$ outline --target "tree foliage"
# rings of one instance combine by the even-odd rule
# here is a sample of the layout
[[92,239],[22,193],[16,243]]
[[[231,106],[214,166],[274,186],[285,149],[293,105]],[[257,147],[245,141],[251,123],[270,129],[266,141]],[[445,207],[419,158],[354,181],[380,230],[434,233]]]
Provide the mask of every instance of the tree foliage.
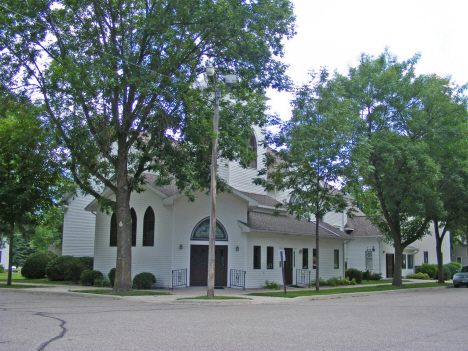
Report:
[[268,173],[267,179],[257,179],[256,183],[261,184],[268,190],[290,190],[290,198],[284,202],[288,211],[299,218],[303,216],[314,219],[316,223],[316,252],[317,256],[316,277],[316,289],[319,290],[319,224],[327,213],[332,211],[341,212],[345,210],[348,204],[343,193],[335,188],[344,180],[350,165],[350,154],[353,134],[352,113],[353,106],[347,100],[339,99],[336,94],[341,87],[329,83],[329,75],[326,69],[322,69],[318,74],[312,74],[311,84],[303,86],[296,91],[296,96],[293,102],[293,115],[290,121],[283,124],[279,133],[273,141],[279,152],[267,155],[267,169],[260,173]]
[[[358,165],[354,186],[354,194],[361,207],[393,244],[395,248],[395,264],[393,285],[401,285],[401,255],[405,248],[426,234],[433,214],[441,211],[442,201],[436,185],[447,180],[441,173],[441,163],[432,156],[434,138],[444,126],[448,124],[455,111],[467,112],[460,98],[461,91],[454,87],[448,79],[443,79],[434,75],[415,75],[415,67],[419,56],[400,62],[387,51],[376,58],[362,54],[359,66],[350,69],[347,76],[337,75],[336,80],[341,82],[345,88],[343,96],[356,104],[362,122],[352,154]],[[446,144],[439,138],[440,144],[436,147],[445,148]]]
[[[78,185],[115,211],[119,223],[115,291],[131,289],[131,223],[129,203],[131,191],[141,191],[145,172],[157,172],[159,185],[167,184],[174,178],[178,187],[188,195],[197,190],[206,188],[209,181],[210,147],[212,138],[213,96],[197,84],[207,62],[211,61],[221,74],[236,72],[241,79],[240,85],[230,91],[230,98],[221,101],[219,144],[222,156],[231,159],[249,155],[248,142],[252,124],[263,125],[265,106],[264,89],[271,86],[280,90],[289,84],[284,74],[285,66],[278,59],[283,50],[282,39],[294,35],[292,5],[289,0],[221,1],[176,0],[128,1],[36,1],[26,7],[19,0],[7,0],[0,14],[0,42],[5,49],[0,56],[1,64],[8,69],[2,78],[40,94],[49,120],[54,125],[60,140],[69,153],[69,167]],[[97,183],[113,191],[114,197],[106,198],[94,190]]]

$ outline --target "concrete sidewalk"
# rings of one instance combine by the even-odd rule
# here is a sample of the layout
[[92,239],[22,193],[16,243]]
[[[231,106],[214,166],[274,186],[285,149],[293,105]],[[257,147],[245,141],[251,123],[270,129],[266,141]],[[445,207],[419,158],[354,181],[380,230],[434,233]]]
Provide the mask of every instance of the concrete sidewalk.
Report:
[[[354,296],[358,294],[369,294],[370,292],[358,292],[350,294],[320,295],[291,298],[260,296],[251,296],[250,293],[271,292],[281,292],[284,290],[251,289],[233,288],[227,288],[215,289],[215,296],[225,296],[242,298],[244,299],[234,299],[224,300],[220,299],[208,300],[199,300],[189,299],[207,295],[207,287],[183,287],[172,290],[168,289],[159,290],[170,295],[119,296],[113,294],[112,297],[144,302],[173,304],[171,303],[205,303],[228,304],[245,304],[288,303],[293,300],[328,299],[339,296]],[[37,285],[37,288],[17,289],[30,292],[51,293],[74,294],[85,295],[77,291],[84,290],[94,290],[105,289],[93,287],[77,285],[59,285],[41,284],[19,283],[15,282],[12,284],[25,285]],[[335,288],[347,288],[351,289],[358,286],[354,285],[330,287],[320,287],[321,291]],[[315,290],[313,287],[309,288],[287,287],[287,291],[294,291]],[[424,283],[428,280],[416,280],[404,279],[409,281],[408,283]],[[375,284],[358,285],[360,287],[383,285],[377,281]],[[92,295],[95,296],[102,296],[109,297],[109,295]],[[373,293],[383,293],[381,292],[371,292]],[[397,289],[390,292],[398,291]]]

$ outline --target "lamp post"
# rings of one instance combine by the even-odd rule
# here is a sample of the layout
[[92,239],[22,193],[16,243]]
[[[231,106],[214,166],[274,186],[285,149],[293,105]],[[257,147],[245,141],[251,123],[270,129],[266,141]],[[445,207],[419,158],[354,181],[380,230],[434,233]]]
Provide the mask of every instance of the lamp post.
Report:
[[[215,272],[215,255],[216,211],[217,175],[217,156],[218,136],[219,102],[222,88],[216,87],[215,69],[210,63],[206,68],[206,72],[207,76],[213,76],[215,95],[215,102],[213,124],[213,130],[214,138],[212,146],[211,178],[211,184],[210,188],[211,198],[211,203],[209,235],[208,267],[207,292],[207,298],[214,298]],[[227,87],[234,86],[237,82],[237,75],[227,75],[225,78],[225,83]]]

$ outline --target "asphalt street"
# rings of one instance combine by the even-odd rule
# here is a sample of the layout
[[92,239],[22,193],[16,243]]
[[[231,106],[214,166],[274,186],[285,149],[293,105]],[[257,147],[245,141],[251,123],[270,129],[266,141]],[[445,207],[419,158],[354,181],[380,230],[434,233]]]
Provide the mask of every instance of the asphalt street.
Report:
[[126,298],[82,294],[0,289],[0,350],[216,350],[468,350],[468,288],[446,288],[418,289],[375,293],[362,293],[328,296],[318,298],[275,299],[210,301],[180,300],[166,300],[153,296],[148,297]]

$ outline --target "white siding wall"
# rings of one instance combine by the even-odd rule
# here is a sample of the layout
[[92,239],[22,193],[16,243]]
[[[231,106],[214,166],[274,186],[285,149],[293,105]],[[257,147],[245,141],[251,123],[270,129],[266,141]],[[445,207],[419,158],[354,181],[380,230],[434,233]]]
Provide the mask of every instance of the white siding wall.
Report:
[[[282,285],[282,271],[279,265],[279,250],[286,248],[292,248],[295,259],[295,264],[293,268],[293,284],[296,284],[296,269],[302,269],[302,255],[298,252],[304,248],[308,248],[308,255],[309,261],[308,266],[311,273],[311,280],[315,280],[315,271],[312,264],[313,256],[313,248],[315,248],[315,237],[309,236],[262,233],[255,233],[251,234],[247,234],[246,257],[246,287],[251,288],[258,288],[264,285],[265,280],[274,281]],[[321,238],[319,250],[319,267],[320,277],[325,280],[334,277],[344,277],[343,258],[343,241],[338,239]],[[253,269],[253,254],[254,246],[261,246],[261,269]],[[273,269],[267,269],[267,249],[268,245],[274,247]],[[339,269],[334,269],[334,250],[339,250]]]
[[[188,283],[190,283],[190,245],[208,245],[208,241],[190,240],[191,233],[199,221],[210,216],[210,197],[204,194],[197,194],[197,199],[194,203],[188,202],[187,198],[181,198],[174,203],[174,213],[175,217],[174,226],[174,239],[172,247],[174,257],[173,269],[180,269],[187,268],[188,272]],[[243,269],[243,265],[244,259],[243,255],[244,239],[237,221],[247,222],[247,210],[245,201],[232,194],[219,194],[217,197],[217,220],[220,221],[227,231],[228,241],[217,241],[215,245],[228,245],[228,286],[229,284],[229,269]],[[239,251],[235,251],[237,246],[239,246]],[[183,249],[178,248],[182,245]]]
[[[129,206],[133,207],[137,215],[137,242],[135,247],[132,247],[132,277],[141,272],[151,272],[156,276],[157,282],[156,286],[162,286],[166,287],[170,286],[171,272],[171,257],[169,249],[172,241],[172,230],[171,232],[172,221],[171,208],[163,206],[161,198],[149,189],[144,192],[139,194],[132,194]],[[104,213],[99,212],[97,215],[96,234],[96,253],[94,267],[105,275],[116,266],[116,253],[117,247],[109,247],[110,227],[110,216]],[[155,235],[154,246],[142,247],[143,220],[145,212],[150,205],[155,213]]]
[[243,191],[254,193],[262,194],[265,192],[262,186],[253,184],[253,179],[258,177],[258,171],[264,167],[265,148],[262,147],[262,145],[258,145],[264,140],[264,134],[261,128],[254,126],[254,134],[257,140],[257,165],[257,169],[248,168],[244,169],[238,162],[230,162],[229,167],[229,173],[225,179],[228,179],[229,185],[236,189]]
[[0,256],[1,254],[0,260],[0,264],[3,265],[4,269],[6,270],[9,264],[9,245],[6,243],[5,242],[5,247],[2,249],[0,249]]
[[372,249],[373,246],[375,250],[373,252],[373,271],[378,273],[382,273],[382,268],[379,263],[383,259],[384,261],[385,257],[382,254],[382,250],[379,250],[379,241],[375,238],[364,237],[360,238],[359,237],[354,240],[352,240],[345,245],[345,258],[347,261],[347,268],[355,268],[359,270],[364,271],[366,267],[365,260],[365,252],[367,248]]
[[81,256],[94,256],[94,241],[95,215],[92,213],[84,210],[84,208],[95,198],[89,195],[77,195],[69,199],[67,208],[64,214],[63,226],[62,255]]

